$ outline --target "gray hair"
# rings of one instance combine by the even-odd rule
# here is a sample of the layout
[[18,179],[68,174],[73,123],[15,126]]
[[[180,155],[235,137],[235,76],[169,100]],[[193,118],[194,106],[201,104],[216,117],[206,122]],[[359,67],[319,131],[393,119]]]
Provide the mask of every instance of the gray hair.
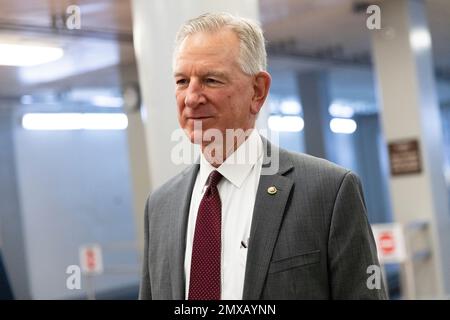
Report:
[[228,13],[206,13],[188,21],[180,28],[176,36],[174,56],[175,57],[181,44],[185,38],[199,32],[216,32],[228,26],[238,37],[240,41],[240,54],[238,62],[243,72],[249,75],[254,75],[261,71],[266,71],[267,65],[267,56],[265,46],[265,42],[262,30],[258,23],[252,20],[232,15]]

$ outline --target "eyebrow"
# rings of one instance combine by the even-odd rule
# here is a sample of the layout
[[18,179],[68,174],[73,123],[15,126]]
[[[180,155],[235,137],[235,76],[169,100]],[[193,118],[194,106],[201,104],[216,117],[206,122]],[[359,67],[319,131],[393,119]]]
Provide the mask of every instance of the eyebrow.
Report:
[[[226,74],[226,73],[218,71],[208,71],[200,75],[203,77],[207,77],[212,76],[221,78],[228,79],[228,77]],[[175,72],[174,75],[174,77],[184,77],[185,75],[184,73],[180,72]]]
[[212,76],[222,78],[228,78],[226,74],[224,72],[216,71],[209,71],[204,74],[204,77]]

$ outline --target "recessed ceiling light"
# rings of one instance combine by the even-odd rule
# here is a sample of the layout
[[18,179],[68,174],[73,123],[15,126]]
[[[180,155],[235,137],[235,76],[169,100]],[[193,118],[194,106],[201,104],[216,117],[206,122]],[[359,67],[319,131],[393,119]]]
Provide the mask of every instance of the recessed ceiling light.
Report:
[[28,113],[22,116],[22,128],[29,130],[123,130],[127,128],[128,124],[128,119],[126,115],[122,113]]
[[283,116],[273,115],[268,117],[268,123],[270,130],[281,132],[299,132],[303,130],[304,124],[303,118],[302,118],[298,116]]
[[55,47],[37,46],[26,45],[16,44],[12,44],[0,43],[0,65],[13,66],[17,66],[21,67],[26,66],[33,66],[43,64],[57,60],[61,58],[65,54],[62,48]]
[[356,122],[352,119],[337,118],[333,118],[330,122],[330,128],[332,132],[337,133],[347,134],[351,134],[355,132],[357,128],[357,126]]

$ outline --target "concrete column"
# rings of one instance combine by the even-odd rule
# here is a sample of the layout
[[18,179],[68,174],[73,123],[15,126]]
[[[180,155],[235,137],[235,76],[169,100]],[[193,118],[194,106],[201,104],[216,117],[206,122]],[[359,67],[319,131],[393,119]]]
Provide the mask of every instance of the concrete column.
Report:
[[441,125],[433,68],[431,40],[427,23],[424,1],[419,0],[387,0],[380,3],[382,30],[371,31],[372,35],[375,69],[378,79],[379,95],[383,130],[388,143],[405,139],[418,139],[422,169],[421,173],[391,176],[390,185],[394,217],[396,221],[406,225],[411,222],[418,220],[429,222],[431,256],[413,262],[415,289],[414,298],[431,298],[448,296],[450,291],[450,219],[443,170],[443,149]]
[[306,73],[302,73],[297,76],[297,81],[299,90],[299,94],[303,110],[304,122],[305,152],[311,155],[335,161],[333,158],[332,145],[333,134],[330,129],[329,124],[331,118],[328,110],[330,103],[328,84],[326,74],[319,72],[310,72]]
[[[148,196],[150,188],[150,179],[148,164],[148,158],[144,126],[141,115],[141,109],[134,109],[132,110],[127,110],[128,123],[127,136],[130,172],[132,185],[132,194],[133,210],[135,221],[135,225],[137,229],[137,242],[140,247],[139,253],[141,253],[144,245],[144,231],[141,225],[142,214],[144,212],[146,200]],[[133,86],[137,86],[136,82],[138,81],[137,67],[135,63],[131,63],[117,70],[120,76],[121,85],[123,90],[128,87]],[[120,56],[126,56],[125,50],[121,49]]]

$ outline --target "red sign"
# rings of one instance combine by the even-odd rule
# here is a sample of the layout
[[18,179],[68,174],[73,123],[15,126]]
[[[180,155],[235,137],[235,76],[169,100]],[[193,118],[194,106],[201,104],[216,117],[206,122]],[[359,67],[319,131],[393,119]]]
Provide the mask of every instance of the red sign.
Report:
[[377,248],[378,256],[380,263],[402,263],[406,258],[406,252],[405,243],[403,235],[403,229],[401,225],[396,223],[391,223],[389,224],[376,224],[372,225],[372,229]]
[[392,254],[394,251],[395,253],[395,241],[393,236],[392,233],[388,232],[385,232],[380,234],[379,242],[380,244],[380,250],[381,248],[383,254]]
[[94,251],[90,248],[86,251],[86,263],[87,267],[91,272],[95,270],[96,266],[96,260]]
[[93,273],[103,273],[103,267],[101,247],[95,244],[93,245],[87,245],[80,247],[79,253],[80,259],[81,268],[84,273],[92,274]]

